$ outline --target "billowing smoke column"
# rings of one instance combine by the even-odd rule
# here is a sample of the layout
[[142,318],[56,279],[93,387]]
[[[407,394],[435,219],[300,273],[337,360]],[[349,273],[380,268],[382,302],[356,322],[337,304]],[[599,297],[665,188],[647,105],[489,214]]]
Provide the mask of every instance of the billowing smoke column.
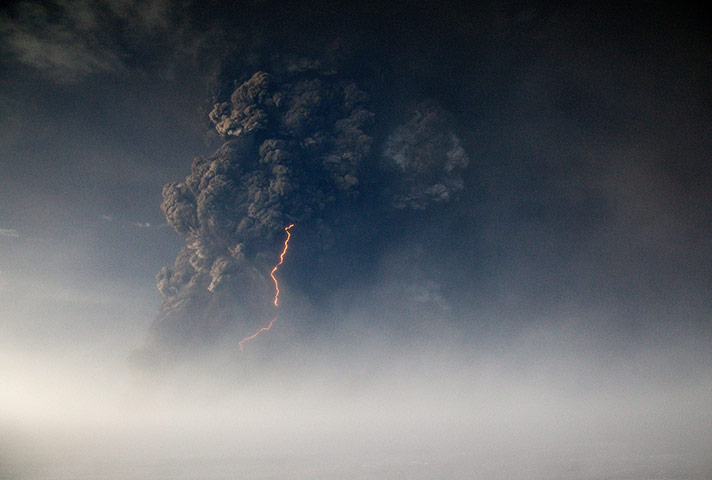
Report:
[[208,116],[224,142],[211,156],[195,158],[186,180],[164,186],[162,208],[169,223],[186,241],[173,266],[160,270],[156,282],[165,299],[145,347],[135,357],[149,361],[157,354],[178,352],[187,344],[210,344],[232,327],[237,339],[254,331],[269,315],[271,284],[267,276],[277,254],[285,226],[297,222],[302,233],[329,229],[323,222],[328,210],[357,195],[365,178],[392,178],[392,184],[380,193],[393,199],[382,203],[387,207],[422,209],[431,203],[444,202],[463,187],[460,171],[468,161],[457,137],[449,128],[447,113],[434,102],[423,102],[387,139],[379,172],[363,172],[373,146],[370,132],[375,116],[367,107],[367,95],[352,82],[308,71],[281,77],[258,71],[238,86],[228,100],[215,104]]
[[161,270],[157,277],[158,288],[165,298],[160,313],[153,326],[148,348],[160,346],[174,346],[193,339],[211,341],[235,323],[244,323],[249,331],[256,322],[264,321],[264,308],[268,307],[271,285],[267,276],[279,252],[278,243],[286,225],[318,223],[320,215],[340,197],[352,196],[359,187],[362,163],[371,150],[371,138],[367,132],[373,121],[373,115],[366,107],[367,95],[353,83],[316,75],[303,74],[299,77],[279,79],[265,72],[258,72],[235,89],[228,101],[216,104],[210,113],[210,119],[225,143],[212,155],[195,159],[186,180],[164,186],[162,208],[169,223],[186,241],[173,266]]
[[448,202],[454,194],[463,189],[462,171],[470,162],[456,134],[451,129],[453,121],[449,114],[438,104],[431,100],[422,102],[414,108],[406,122],[398,127],[387,139],[383,155],[383,164],[386,169],[394,172],[397,179],[390,188],[392,192],[391,201],[393,207],[400,209],[408,208],[421,210],[434,203]]

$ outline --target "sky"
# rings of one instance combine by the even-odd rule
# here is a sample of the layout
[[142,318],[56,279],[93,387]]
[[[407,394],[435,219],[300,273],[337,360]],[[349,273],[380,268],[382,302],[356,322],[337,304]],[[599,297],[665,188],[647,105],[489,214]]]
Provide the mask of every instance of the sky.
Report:
[[0,384],[0,479],[313,478],[712,479],[707,449],[712,439],[712,241],[712,168],[712,59],[705,15],[664,3],[596,4],[529,2],[358,2],[328,5],[317,1],[170,2],[166,0],[10,1],[0,12]]

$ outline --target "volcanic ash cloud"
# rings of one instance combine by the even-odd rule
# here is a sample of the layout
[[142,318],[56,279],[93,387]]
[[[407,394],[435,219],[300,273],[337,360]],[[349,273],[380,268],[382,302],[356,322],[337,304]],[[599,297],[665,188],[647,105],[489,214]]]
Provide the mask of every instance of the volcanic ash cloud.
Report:
[[258,72],[238,86],[227,101],[214,105],[209,117],[224,142],[212,155],[194,159],[190,174],[182,181],[164,186],[162,208],[169,223],[186,242],[172,267],[162,269],[157,276],[158,288],[165,298],[148,343],[153,346],[178,344],[194,339],[211,340],[234,323],[251,324],[262,319],[263,309],[269,305],[270,283],[265,277],[277,254],[284,227],[291,223],[319,226],[321,215],[339,199],[355,195],[361,184],[360,178],[364,160],[370,154],[372,141],[368,131],[373,122],[373,113],[367,109],[367,96],[354,83],[312,74],[282,80],[264,72]]
[[383,154],[383,164],[385,169],[394,173],[396,180],[392,186],[391,206],[400,209],[407,208],[421,210],[432,204],[447,202],[464,187],[462,172],[469,162],[469,158],[462,146],[459,138],[452,130],[453,119],[437,102],[429,100],[421,103],[414,108],[406,121],[395,129],[388,137]]

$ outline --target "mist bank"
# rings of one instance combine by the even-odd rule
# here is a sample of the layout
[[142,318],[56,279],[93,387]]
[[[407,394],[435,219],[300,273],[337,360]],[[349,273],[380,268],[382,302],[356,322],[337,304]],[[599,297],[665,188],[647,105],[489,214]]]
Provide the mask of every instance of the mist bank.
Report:
[[81,363],[69,356],[32,357],[14,352],[3,356],[1,364],[9,394],[0,399],[0,421],[3,431],[0,477],[7,478],[311,478],[324,475],[345,478],[583,478],[709,478],[712,467],[704,449],[712,435],[712,359],[705,344],[688,336],[672,342],[633,345],[627,354],[608,352],[602,344],[572,329],[524,330],[506,340],[467,347],[434,337],[398,341],[368,329],[327,344],[315,338],[285,346],[286,326],[254,348],[215,355],[159,373],[120,371],[113,365]]

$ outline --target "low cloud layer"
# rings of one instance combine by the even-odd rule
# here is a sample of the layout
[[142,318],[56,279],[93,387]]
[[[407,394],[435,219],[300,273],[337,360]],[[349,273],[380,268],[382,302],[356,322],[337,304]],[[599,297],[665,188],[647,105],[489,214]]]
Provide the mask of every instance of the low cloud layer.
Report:
[[0,354],[0,370],[12,393],[0,399],[0,423],[5,433],[0,440],[0,474],[15,478],[51,476],[57,478],[109,476],[143,479],[174,477],[314,478],[318,477],[361,478],[544,479],[556,478],[601,480],[605,478],[706,480],[712,471],[706,443],[710,420],[709,370],[686,368],[705,349],[701,342],[684,356],[655,344],[622,357],[601,361],[599,348],[580,331],[532,329],[518,338],[475,350],[449,342],[384,342],[375,331],[351,337],[360,348],[349,348],[348,344],[293,344],[280,354],[242,359],[243,368],[216,367],[209,375],[198,375],[190,365],[163,378],[159,384],[132,384],[114,370],[107,375],[95,365],[58,355],[43,369],[31,360],[39,354],[26,352],[19,367],[10,368],[12,358]]

